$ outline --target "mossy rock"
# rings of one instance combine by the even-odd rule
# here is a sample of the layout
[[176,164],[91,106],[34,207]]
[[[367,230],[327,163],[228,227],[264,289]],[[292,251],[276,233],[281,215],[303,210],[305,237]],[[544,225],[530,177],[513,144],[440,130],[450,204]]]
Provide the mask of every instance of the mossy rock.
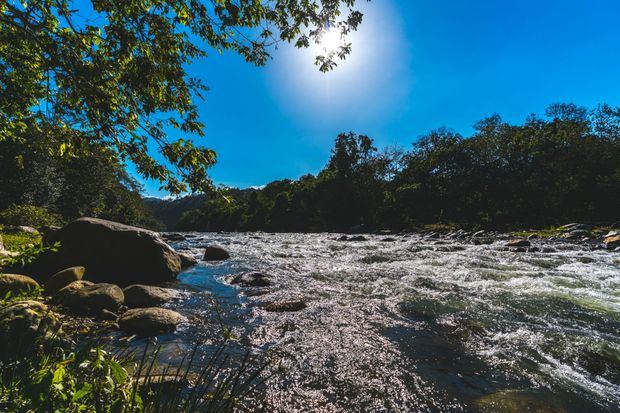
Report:
[[560,401],[546,395],[538,394],[537,393],[523,390],[503,390],[488,395],[478,399],[475,403],[481,413],[568,413],[561,405]]
[[63,270],[51,276],[44,284],[44,290],[47,295],[53,295],[60,290],[75,281],[78,281],[82,279],[86,271],[85,267],[81,266],[75,266]]
[[24,275],[14,274],[0,274],[0,298],[6,297],[6,294],[10,292],[13,296],[40,288],[39,284],[35,280],[30,277]]
[[10,304],[0,310],[0,347],[6,351],[23,348],[31,343],[35,337],[48,337],[56,331],[59,324],[59,320],[56,314],[49,310],[47,306],[40,302],[32,300],[25,300]]

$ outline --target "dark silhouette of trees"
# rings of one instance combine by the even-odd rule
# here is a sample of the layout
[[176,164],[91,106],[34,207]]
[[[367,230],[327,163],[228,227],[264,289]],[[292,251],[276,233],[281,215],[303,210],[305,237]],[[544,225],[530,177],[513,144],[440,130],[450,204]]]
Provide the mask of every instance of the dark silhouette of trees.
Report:
[[530,115],[522,125],[512,125],[493,115],[477,123],[474,135],[465,138],[447,128],[439,129],[419,138],[408,151],[393,149],[378,151],[369,137],[352,133],[339,134],[326,166],[317,176],[307,175],[296,181],[276,181],[259,190],[235,190],[230,193],[233,201],[211,200],[202,208],[186,213],[179,225],[181,229],[213,230],[340,231],[361,225],[367,229],[405,229],[428,223],[446,222],[488,227],[544,226],[572,221],[609,222],[617,220],[620,208],[620,109],[602,105],[591,111],[573,104],[553,104],[546,112],[546,118]]

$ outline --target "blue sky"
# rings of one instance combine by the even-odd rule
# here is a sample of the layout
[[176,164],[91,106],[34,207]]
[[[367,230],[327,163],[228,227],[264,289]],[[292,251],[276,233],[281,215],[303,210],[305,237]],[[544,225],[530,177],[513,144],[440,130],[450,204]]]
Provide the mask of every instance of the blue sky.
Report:
[[[274,59],[264,67],[251,66],[235,55],[214,53],[208,58],[195,63],[188,69],[210,87],[205,100],[198,102],[207,134],[199,143],[217,150],[219,162],[211,171],[215,183],[241,187],[261,185],[277,179],[297,178],[304,174],[318,172],[326,163],[335,137],[339,132],[351,131],[370,135],[379,147],[393,145],[407,148],[422,134],[442,126],[450,127],[465,135],[470,133],[475,122],[493,113],[499,113],[506,121],[521,122],[531,113],[542,113],[550,103],[571,102],[590,107],[603,102],[620,107],[620,0],[374,0],[368,4],[362,0],[360,5],[365,13],[364,23],[353,37],[353,54],[333,72],[322,74],[313,64],[313,52],[282,46],[274,53]],[[147,195],[164,196],[155,182],[144,182]]]

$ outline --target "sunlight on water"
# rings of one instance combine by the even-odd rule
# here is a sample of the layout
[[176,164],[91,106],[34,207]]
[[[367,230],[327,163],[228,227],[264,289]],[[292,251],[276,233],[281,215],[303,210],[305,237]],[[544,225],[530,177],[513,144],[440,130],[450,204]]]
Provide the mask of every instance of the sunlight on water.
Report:
[[[203,322],[205,331],[215,331],[209,296],[218,300],[224,318],[245,344],[269,356],[277,373],[264,389],[268,411],[285,412],[301,411],[470,412],[486,411],[613,412],[620,401],[620,298],[618,292],[620,277],[617,255],[603,251],[593,252],[574,244],[556,244],[557,252],[519,254],[503,250],[501,240],[489,245],[476,245],[450,240],[430,240],[416,235],[395,237],[395,242],[381,242],[382,237],[369,235],[364,242],[338,242],[335,234],[198,234],[174,246],[188,250],[198,257],[206,244],[223,244],[234,258],[221,264],[200,264],[178,278],[189,290],[181,308]],[[256,270],[268,275],[273,285],[261,288],[240,288],[230,285],[231,274]],[[293,312],[266,312],[266,303],[296,300],[306,302],[307,308]],[[196,326],[180,332],[181,340],[191,341],[197,330]]]

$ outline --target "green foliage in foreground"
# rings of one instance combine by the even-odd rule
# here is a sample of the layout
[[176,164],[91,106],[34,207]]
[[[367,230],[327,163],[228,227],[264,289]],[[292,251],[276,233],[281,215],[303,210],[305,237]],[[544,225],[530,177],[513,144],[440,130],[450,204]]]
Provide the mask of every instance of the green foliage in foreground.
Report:
[[[136,354],[127,348],[114,347],[111,343],[97,339],[80,338],[76,341],[63,333],[62,328],[44,329],[41,324],[32,337],[4,336],[0,342],[0,411],[8,413],[35,412],[39,413],[56,412],[123,413],[229,412],[239,408],[246,408],[255,398],[257,389],[264,381],[259,377],[266,367],[257,358],[247,355],[242,359],[233,363],[226,353],[226,343],[206,357],[198,357],[198,346],[176,366],[158,367],[159,346],[149,347],[148,341],[141,354]],[[0,310],[20,300],[36,298],[32,293],[25,295],[0,300]]]
[[16,355],[4,352],[0,364],[0,410],[7,413],[30,412],[162,413],[183,412],[228,412],[243,405],[261,382],[259,376],[264,367],[253,358],[247,357],[231,369],[224,354],[225,347],[221,347],[207,359],[200,362],[195,359],[156,372],[158,350],[150,351],[147,346],[139,357],[126,351],[110,350],[108,346],[96,341],[67,345],[58,335],[39,342]]
[[591,111],[571,104],[554,104],[543,118],[532,115],[521,125],[510,125],[496,114],[476,124],[476,133],[467,139],[447,129],[434,131],[418,139],[409,151],[391,148],[379,152],[369,137],[351,133],[338,135],[327,166],[316,176],[306,175],[297,180],[274,181],[259,190],[229,191],[234,203],[220,197],[208,199],[203,207],[185,212],[176,225],[177,230],[195,230],[342,231],[361,224],[367,229],[388,228],[396,230],[421,227],[427,224],[454,224],[483,228],[547,227],[572,222],[609,223],[617,221],[620,202],[620,109],[602,105]]
[[21,226],[31,226],[36,228],[43,226],[59,226],[63,224],[62,216],[48,211],[43,207],[32,205],[20,205],[12,204],[4,210],[0,212],[0,222],[6,225]]
[[7,233],[2,231],[2,227],[0,227],[0,235],[2,238],[5,249],[12,251],[17,251],[25,248],[29,246],[34,245],[40,244],[41,240],[41,235],[37,234],[33,234],[24,232],[14,232]]
[[341,47],[317,57],[316,63],[322,71],[330,70],[352,50],[344,38],[361,23],[362,14],[354,8],[355,0],[262,0],[248,1],[226,0],[96,0],[76,2],[66,0],[0,1],[0,140],[22,141],[26,135],[63,137],[55,144],[54,151],[65,152],[73,146],[72,132],[81,131],[77,139],[102,145],[124,160],[131,160],[143,176],[159,181],[171,193],[203,189],[209,185],[208,168],[216,162],[213,150],[198,146],[185,137],[170,139],[169,135],[203,135],[204,128],[194,101],[207,89],[200,80],[189,75],[187,69],[193,61],[228,50],[237,53],[250,63],[263,66],[270,57],[271,50],[280,42],[292,43],[297,47],[309,47],[312,41],[318,42],[327,29],[339,30],[343,38]]

